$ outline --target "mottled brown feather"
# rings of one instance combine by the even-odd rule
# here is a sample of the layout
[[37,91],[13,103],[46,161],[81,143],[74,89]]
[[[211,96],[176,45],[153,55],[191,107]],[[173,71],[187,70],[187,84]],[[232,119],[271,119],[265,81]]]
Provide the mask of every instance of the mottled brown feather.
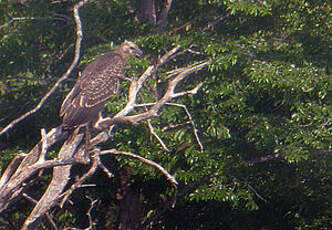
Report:
[[100,56],[92,62],[86,67],[70,92],[65,99],[60,110],[60,114],[63,118],[63,125],[65,130],[72,130],[81,125],[90,122],[96,122],[100,112],[110,97],[118,92],[119,84],[119,80],[123,75],[125,61],[129,56],[136,55],[141,55],[141,52],[135,44],[131,42],[124,42],[118,49]]

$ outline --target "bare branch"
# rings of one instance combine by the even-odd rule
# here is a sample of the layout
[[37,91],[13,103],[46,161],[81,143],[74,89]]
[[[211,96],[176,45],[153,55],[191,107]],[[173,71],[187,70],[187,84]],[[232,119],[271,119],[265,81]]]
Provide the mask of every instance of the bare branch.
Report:
[[[13,164],[11,163],[7,168],[1,179],[1,183],[5,182],[0,188],[0,212],[4,211],[6,208],[12,201],[16,197],[17,197],[25,186],[24,182],[34,174],[36,169],[30,167],[38,161],[40,153],[41,145],[42,145],[40,141],[30,152],[29,154],[25,155],[21,163],[17,166],[16,164],[20,158],[14,158]],[[54,128],[47,134],[48,138],[48,146],[52,145],[63,138],[65,135],[61,130],[61,128]],[[17,168],[12,168],[13,165]]]
[[257,158],[247,161],[244,162],[249,166],[252,166],[258,163],[260,163],[276,159],[282,156],[280,153],[275,153],[277,154],[272,154],[265,156]]
[[260,195],[250,184],[247,184],[248,188],[255,193],[257,197],[266,203],[267,203],[267,200]]
[[[32,224],[39,218],[47,212],[52,207],[57,203],[59,195],[62,191],[66,185],[70,178],[70,174],[71,164],[66,166],[58,166],[53,169],[53,176],[51,181],[47,189],[32,211],[29,216],[25,221],[21,229],[23,230],[28,229],[31,224]],[[68,138],[62,147],[59,154],[59,159],[70,159],[74,153],[76,148],[81,141],[84,135],[80,134],[72,138]],[[39,167],[34,165],[33,167]]]
[[97,200],[91,200],[93,199],[88,196],[85,197],[90,200],[91,204],[90,207],[86,213],[87,217],[88,215],[89,221],[89,226],[86,228],[84,229],[87,230],[93,229],[92,226],[93,228],[93,223],[92,219],[91,214],[92,209],[96,206],[94,205],[99,201]]
[[72,71],[78,63],[80,56],[81,43],[83,36],[82,30],[82,26],[79,14],[79,8],[85,4],[89,0],[84,0],[75,5],[73,10],[74,14],[74,18],[76,26],[76,36],[75,53],[74,58],[71,64],[67,70],[56,82],[53,86],[43,97],[37,105],[36,107],[22,115],[16,119],[12,121],[5,127],[0,131],[0,136],[15,126],[15,125],[36,112],[42,107],[45,102],[55,91],[58,88],[62,81],[63,81],[70,75]]
[[215,21],[208,23],[208,25],[204,27],[202,31],[203,31],[203,32],[212,28],[218,23],[219,23],[225,19],[231,16],[231,13],[227,13],[226,15],[222,15],[215,20]]
[[[112,125],[113,121],[113,119],[117,119],[121,120],[121,119],[132,111],[133,111],[136,105],[136,100],[138,92],[139,92],[147,78],[151,76],[157,71],[160,66],[167,62],[167,60],[171,58],[171,57],[182,47],[178,45],[168,52],[162,56],[159,60],[158,64],[148,67],[144,73],[140,76],[140,78],[136,81],[133,79],[129,88],[128,96],[128,100],[126,106],[112,118],[107,118],[103,119],[96,124],[96,128],[100,129],[104,127],[104,126],[108,127]],[[113,128],[111,127],[108,129],[110,130]]]
[[74,191],[82,185],[87,178],[94,174],[100,162],[100,158],[97,156],[92,156],[92,164],[89,170],[81,177],[66,191],[62,193],[62,194],[58,196],[63,198],[62,199],[60,203],[60,207],[63,207],[64,204],[68,198],[72,193]]
[[123,155],[128,156],[132,158],[136,159],[142,162],[152,166],[159,170],[162,174],[164,174],[169,181],[175,186],[178,184],[174,177],[169,174],[163,167],[153,161],[149,160],[145,158],[129,152],[120,151],[115,149],[111,149],[109,150],[105,150],[100,153],[102,155],[110,154],[119,155]]
[[99,160],[99,166],[109,178],[110,178],[114,177],[113,173],[109,171],[109,169],[104,165],[100,159]]
[[190,121],[186,121],[188,122],[180,123],[170,123],[166,124],[164,127],[162,127],[161,131],[164,132],[165,132],[172,129],[176,129],[180,127],[186,126],[186,125],[190,124]]
[[[137,82],[140,82],[139,86],[136,85],[136,82],[132,82],[133,86],[130,87],[129,95],[129,99],[127,104],[125,108],[112,118],[107,118],[101,121],[101,126],[108,126],[114,123],[128,123],[135,124],[142,120],[145,120],[151,118],[156,117],[159,111],[167,102],[173,98],[185,95],[190,93],[194,93],[202,85],[200,84],[192,91],[186,92],[188,93],[176,94],[174,91],[179,82],[183,80],[184,78],[192,73],[200,70],[209,64],[210,64],[210,61],[205,61],[184,70],[175,77],[169,82],[168,87],[165,93],[162,98],[158,101],[147,111],[143,113],[129,116],[124,116],[131,111],[136,107],[135,103],[138,91],[142,87],[143,81],[139,81],[144,78],[146,79],[145,75],[147,71],[143,74]],[[151,68],[149,66],[148,70]]]
[[[58,228],[55,222],[49,213],[48,211],[46,214],[47,219],[48,219],[52,226],[55,230],[58,230]],[[22,193],[22,196],[26,198],[28,200],[35,204],[38,202],[33,198],[27,194],[26,193]]]
[[204,60],[202,61],[196,62],[190,65],[185,67],[179,68],[169,71],[165,73],[166,77],[166,79],[168,79],[172,78],[172,77],[177,75],[181,73],[187,69],[195,66],[198,64],[204,63],[205,62]]
[[33,198],[28,195],[29,194],[23,193],[22,192],[22,196],[25,197],[25,198],[33,203],[37,203],[37,201]]
[[[2,176],[0,180],[0,188],[3,188],[3,187],[11,177],[17,168],[20,163],[21,163],[22,159],[23,159],[28,155],[24,153],[23,153],[16,155],[14,158],[7,167]],[[1,189],[0,190],[1,192]]]
[[176,92],[173,96],[173,98],[178,97],[184,96],[187,95],[192,95],[197,94],[198,90],[203,86],[203,83],[199,83],[196,87],[190,90],[185,91],[177,93]]
[[[103,165],[100,159],[100,155],[108,154],[125,155],[141,161],[154,167],[164,174],[176,189],[177,181],[163,167],[152,161],[132,153],[124,152],[112,149],[101,152],[96,145],[106,141],[110,138],[109,134],[113,129],[115,123],[122,120],[134,124],[142,120],[146,120],[151,133],[159,142],[166,151],[170,151],[161,139],[156,133],[149,119],[157,115],[163,106],[168,104],[171,99],[191,94],[196,94],[201,87],[202,83],[190,90],[179,92],[175,92],[177,86],[184,78],[208,65],[210,61],[203,61],[197,62],[185,68],[181,68],[175,71],[173,75],[169,78],[168,86],[163,96],[159,99],[152,103],[143,103],[139,105],[136,104],[137,97],[147,79],[157,73],[159,67],[175,57],[179,54],[180,46],[176,46],[161,57],[155,65],[148,67],[144,73],[135,81],[134,77],[131,81],[128,94],[128,100],[124,108],[113,117],[104,119],[109,123],[104,123],[108,126],[100,126],[108,129],[109,133],[102,131],[89,141],[88,148],[83,144],[81,144],[84,134],[80,134],[78,129],[67,138],[59,153],[58,158],[51,160],[45,160],[48,149],[56,142],[68,134],[63,131],[61,126],[53,129],[47,133],[43,128],[41,131],[41,140],[19,164],[18,159],[14,169],[7,169],[8,174],[2,176],[0,182],[6,186],[0,187],[0,212],[6,209],[9,203],[22,192],[24,185],[24,181],[28,180],[32,174],[46,167],[53,167],[53,175],[52,180],[42,197],[37,203],[21,229],[27,229],[33,226],[37,219],[48,212],[53,206],[60,204],[61,208],[75,189],[86,186],[82,184],[94,173],[99,166],[110,178],[114,175]],[[63,191],[69,180],[71,166],[76,163],[91,164],[88,172],[83,175],[67,190]],[[189,111],[184,106],[176,105],[184,109],[189,118],[189,123],[194,129],[194,134],[197,142],[200,143],[200,141]],[[146,111],[142,113],[134,115],[127,115],[136,109],[144,105]],[[83,159],[86,149],[92,149],[93,155],[88,159]],[[76,7],[83,3],[87,1],[82,1]],[[199,146],[203,149],[202,145]]]
[[165,144],[162,139],[158,136],[154,130],[154,129],[150,121],[151,120],[147,120],[147,125],[151,134],[155,137],[165,151],[169,152],[170,151]]
[[183,109],[187,115],[189,119],[189,121],[192,127],[195,138],[200,148],[201,152],[205,151],[204,150],[204,148],[202,144],[198,135],[198,131],[196,127],[195,128],[195,124],[189,111],[186,106],[186,105],[174,103],[167,103],[167,105],[170,105],[179,107]]
[[[67,21],[65,17],[13,17],[10,21],[0,26],[0,29],[4,29],[3,28],[8,26],[15,22],[16,21],[41,21],[52,20],[56,20]],[[54,14],[55,16],[57,15],[55,14]]]

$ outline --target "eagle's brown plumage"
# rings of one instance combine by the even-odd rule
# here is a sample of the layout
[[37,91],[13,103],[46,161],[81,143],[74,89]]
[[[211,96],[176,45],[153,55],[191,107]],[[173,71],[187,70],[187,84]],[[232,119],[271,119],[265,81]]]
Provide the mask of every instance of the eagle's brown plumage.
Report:
[[133,56],[140,56],[143,52],[132,42],[128,42],[128,41],[121,44],[118,49],[114,50],[99,57],[89,64],[83,71],[81,75],[76,82],[73,88],[64,100],[60,110],[60,116],[63,117],[63,124],[64,130],[73,130],[81,125],[87,124],[89,121],[94,123],[99,119],[99,114],[107,101],[113,94],[117,93],[119,85],[119,79],[123,78],[124,64],[128,57]]

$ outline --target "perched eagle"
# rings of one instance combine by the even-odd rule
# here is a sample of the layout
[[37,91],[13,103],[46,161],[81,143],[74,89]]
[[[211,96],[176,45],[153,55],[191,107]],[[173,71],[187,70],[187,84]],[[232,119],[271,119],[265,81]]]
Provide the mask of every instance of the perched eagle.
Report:
[[105,104],[112,95],[117,93],[119,85],[119,79],[124,78],[123,74],[125,62],[129,56],[141,56],[142,52],[135,43],[127,41],[121,44],[118,48],[97,58],[85,68],[72,89],[66,97],[62,104],[60,111],[60,116],[63,117],[63,129],[65,130],[72,131],[78,127],[86,124],[90,122],[94,124],[98,121],[100,112],[101,112]]

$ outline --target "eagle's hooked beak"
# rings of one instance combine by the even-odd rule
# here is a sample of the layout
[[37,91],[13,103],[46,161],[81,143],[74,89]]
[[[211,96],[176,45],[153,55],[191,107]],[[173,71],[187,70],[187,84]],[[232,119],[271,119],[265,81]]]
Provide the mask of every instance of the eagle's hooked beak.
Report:
[[135,49],[135,54],[133,54],[137,57],[142,57],[143,53],[143,51],[137,47],[136,51]]

